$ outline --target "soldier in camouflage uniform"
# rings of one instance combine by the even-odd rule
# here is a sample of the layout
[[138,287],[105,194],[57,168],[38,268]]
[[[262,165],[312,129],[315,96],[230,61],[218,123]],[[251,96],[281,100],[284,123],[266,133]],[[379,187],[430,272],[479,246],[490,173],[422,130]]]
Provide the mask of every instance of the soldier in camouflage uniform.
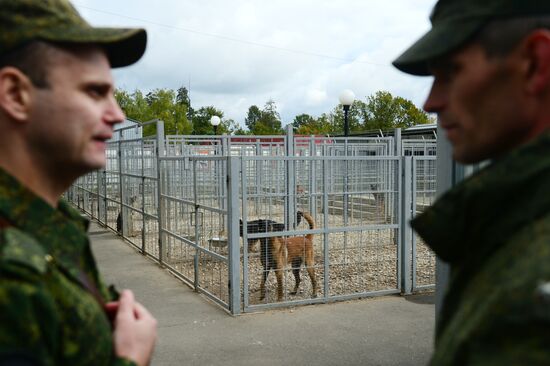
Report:
[[149,363],[156,337],[156,321],[142,305],[135,301],[131,291],[125,290],[119,296],[114,289],[107,289],[98,273],[86,233],[88,222],[59,198],[78,176],[105,165],[105,142],[112,136],[113,126],[125,118],[114,98],[111,68],[132,64],[142,57],[146,44],[146,32],[141,29],[119,29],[93,28],[82,19],[69,2],[62,0],[0,0],[0,152],[0,365],[145,365]]
[[450,264],[451,272],[449,284],[438,320],[435,351],[431,365],[550,365],[550,69],[550,1],[532,0],[439,0],[431,14],[432,29],[393,63],[400,70],[415,75],[434,75],[433,86],[423,109],[438,114],[440,124],[453,147],[453,156],[456,161],[467,164],[490,160],[489,165],[445,194],[427,211],[412,221],[412,225],[441,259]]

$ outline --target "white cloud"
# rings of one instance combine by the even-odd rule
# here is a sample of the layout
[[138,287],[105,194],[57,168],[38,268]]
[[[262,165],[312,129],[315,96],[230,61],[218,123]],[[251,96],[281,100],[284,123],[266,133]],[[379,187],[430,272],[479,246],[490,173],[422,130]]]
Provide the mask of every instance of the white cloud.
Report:
[[306,113],[316,115],[333,110],[341,89],[352,89],[360,99],[382,89],[412,100],[420,106],[427,93],[430,80],[408,76],[395,70],[389,63],[429,28],[428,15],[435,0],[339,0],[281,0],[274,2],[255,0],[205,0],[201,1],[181,0],[133,1],[75,0],[75,5],[93,25],[139,26],[147,28],[149,39],[146,55],[138,64],[115,71],[117,85],[130,90],[138,88],[145,91],[157,88],[176,88],[190,84],[193,108],[211,104],[224,111],[225,116],[243,124],[248,107],[254,104],[262,107],[268,99],[274,99],[285,124],[291,122],[296,114]]

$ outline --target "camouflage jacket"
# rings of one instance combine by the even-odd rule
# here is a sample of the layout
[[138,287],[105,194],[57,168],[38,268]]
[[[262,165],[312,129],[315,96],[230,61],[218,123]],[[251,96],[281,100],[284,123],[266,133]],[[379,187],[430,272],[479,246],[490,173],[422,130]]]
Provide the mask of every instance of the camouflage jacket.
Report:
[[450,264],[451,271],[449,284],[439,316],[436,332],[436,346],[431,365],[550,365],[550,133],[545,133],[534,141],[512,152],[469,178],[448,192],[427,211],[412,221],[412,225],[439,257]]
[[110,292],[100,279],[86,233],[88,222],[75,210],[69,207],[67,203],[60,201],[58,209],[54,209],[23,186],[0,168],[0,217],[4,223],[0,231],[0,363],[24,359],[32,364],[49,365],[134,365],[131,361],[114,357],[111,325],[99,302],[113,300],[114,291]]

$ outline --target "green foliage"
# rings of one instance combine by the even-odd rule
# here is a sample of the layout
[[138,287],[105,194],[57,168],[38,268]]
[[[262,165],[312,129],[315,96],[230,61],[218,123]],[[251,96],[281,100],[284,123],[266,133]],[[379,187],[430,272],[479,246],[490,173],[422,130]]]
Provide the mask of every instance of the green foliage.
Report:
[[269,100],[265,105],[263,110],[260,111],[259,116],[257,112],[259,109],[255,106],[249,107],[249,114],[245,122],[253,135],[279,135],[283,133],[281,119],[279,114],[277,111],[275,102],[273,100]]
[[[363,130],[362,123],[364,117],[365,103],[360,100],[356,100],[351,106],[348,113],[348,119],[349,129],[350,133]],[[345,121],[343,108],[340,104],[333,109],[332,114],[332,118],[333,128],[332,130],[334,134],[344,134],[344,123]]]
[[379,91],[367,98],[366,109],[365,129],[379,129],[402,128],[407,128],[419,124],[425,124],[431,122],[426,113],[418,108],[410,101],[401,97],[395,97],[386,91]]
[[245,124],[247,128],[252,132],[255,128],[256,124],[261,118],[262,111],[255,105],[253,105],[249,107],[248,111],[247,116],[245,119]]
[[228,133],[231,135],[245,135],[250,134],[250,132],[245,130],[236,122],[232,119],[228,119],[226,120],[222,120],[221,126],[222,125],[226,125]]
[[314,121],[315,119],[311,116],[307,114],[300,114],[294,118],[294,120],[292,124],[294,129],[296,130],[303,126],[311,125]]
[[[115,97],[127,117],[137,120],[141,122],[145,122],[156,119],[160,119],[164,122],[166,135],[181,134],[191,134],[192,127],[187,118],[187,114],[188,110],[186,104],[177,103],[175,91],[168,89],[156,89],[150,92],[144,97],[141,91],[137,90],[130,94],[126,91],[117,89],[115,92]],[[156,134],[156,125],[147,125],[144,129],[144,136],[147,136]]]
[[338,132],[335,129],[333,116],[329,114],[323,114],[317,118],[304,119],[295,132],[300,135],[319,135],[334,134]]
[[191,122],[194,114],[194,110],[191,106],[191,103],[188,90],[184,87],[180,87],[177,91],[176,99],[176,103],[181,105],[185,105],[186,106],[188,111],[187,114],[187,119]]
[[[177,134],[214,135],[214,129],[210,122],[211,116],[219,116],[222,120],[217,129],[218,136],[225,133],[240,135],[248,134],[259,135],[279,135],[284,133],[280,116],[277,110],[276,103],[272,100],[268,100],[262,109],[255,105],[250,106],[245,121],[248,132],[232,119],[223,119],[224,112],[212,106],[202,107],[196,111],[192,109],[188,89],[181,86],[177,91],[169,89],[156,89],[144,95],[141,91],[137,90],[132,93],[122,90],[115,90],[115,96],[121,107],[128,117],[142,122],[157,119],[163,120],[165,124],[165,131],[166,135]],[[396,128],[407,128],[415,125],[435,122],[426,113],[419,109],[410,101],[401,97],[396,97],[386,91],[379,91],[363,100],[356,100],[350,108],[348,116],[349,127],[351,133],[373,130],[386,130]],[[306,114],[301,114],[295,117],[292,123],[296,133],[305,135],[318,134],[341,135],[344,131],[344,114],[342,106],[338,105],[330,112],[317,117]],[[144,128],[144,136],[156,134],[155,125]]]
[[220,135],[228,132],[227,125],[223,120],[223,112],[219,110],[212,106],[208,106],[206,107],[202,107],[195,112],[193,118],[193,128],[192,135],[214,135],[214,128],[210,122],[212,116],[218,116],[222,121],[217,129],[217,134]]
[[[348,115],[348,120],[350,133],[380,129],[385,130],[397,128],[406,128],[420,124],[432,123],[433,119],[428,116],[425,112],[419,109],[410,101],[401,97],[395,97],[390,93],[386,91],[379,91],[368,97],[365,102],[361,100],[356,100],[350,108]],[[297,127],[296,134],[343,134],[344,130],[344,113],[342,105],[338,105],[328,114],[324,114],[320,117],[316,119],[306,115],[301,115],[296,117],[293,124]]]

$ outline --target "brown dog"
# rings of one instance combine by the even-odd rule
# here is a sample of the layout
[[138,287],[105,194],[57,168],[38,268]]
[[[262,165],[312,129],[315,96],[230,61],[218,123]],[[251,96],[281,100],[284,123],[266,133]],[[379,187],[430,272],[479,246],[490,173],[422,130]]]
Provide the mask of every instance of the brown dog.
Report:
[[[316,298],[317,288],[317,283],[315,275],[314,266],[313,233],[305,236],[284,238],[278,237],[272,237],[267,240],[261,240],[261,261],[264,269],[260,289],[260,299],[265,299],[265,283],[272,268],[277,278],[278,301],[282,301],[283,295],[283,271],[287,263],[291,263],[292,269],[295,279],[295,286],[292,295],[297,293],[300,283],[300,271],[302,263],[305,263],[312,285],[312,296]],[[304,211],[303,216],[308,222],[311,230],[315,228],[315,224],[310,214]]]

